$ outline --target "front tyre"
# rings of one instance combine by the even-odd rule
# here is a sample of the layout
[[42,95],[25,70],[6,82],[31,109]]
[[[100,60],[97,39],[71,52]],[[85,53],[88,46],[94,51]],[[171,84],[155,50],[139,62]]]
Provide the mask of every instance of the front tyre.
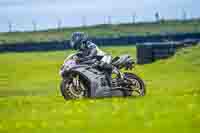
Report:
[[62,95],[66,100],[73,99],[80,99],[85,97],[89,94],[87,93],[88,91],[88,87],[87,89],[86,83],[87,83],[85,79],[78,74],[74,73],[69,74],[66,78],[64,78],[61,82],[61,83],[60,87]]
[[128,88],[130,89],[128,93],[129,93],[130,96],[144,96],[146,94],[146,90],[145,85],[142,79],[136,75],[132,73],[124,73],[125,78],[128,82]]

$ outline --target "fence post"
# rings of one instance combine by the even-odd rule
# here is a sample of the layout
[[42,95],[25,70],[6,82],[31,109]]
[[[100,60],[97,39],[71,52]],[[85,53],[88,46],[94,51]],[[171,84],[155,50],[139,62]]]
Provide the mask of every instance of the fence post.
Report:
[[183,9],[182,13],[182,17],[183,21],[186,21],[187,19],[187,14],[185,10]]
[[58,19],[57,24],[57,29],[60,30],[62,25],[62,20],[60,19]]
[[156,12],[155,15],[156,22],[159,22],[160,20],[160,16],[159,12]]
[[37,31],[37,25],[36,21],[32,20],[34,21],[32,21],[33,29],[34,32]]
[[108,24],[112,24],[111,20],[111,16],[108,16]]
[[12,32],[12,22],[10,21],[8,21],[8,28],[9,32]]
[[134,24],[136,20],[136,13],[133,13],[132,16],[132,23]]

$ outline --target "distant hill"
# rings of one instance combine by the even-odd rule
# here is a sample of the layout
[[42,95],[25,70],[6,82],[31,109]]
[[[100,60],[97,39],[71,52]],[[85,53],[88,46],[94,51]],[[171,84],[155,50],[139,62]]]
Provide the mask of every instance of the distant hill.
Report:
[[162,20],[158,22],[153,22],[129,23],[110,25],[105,24],[92,26],[84,27],[69,28],[57,29],[51,29],[43,31],[31,32],[18,32],[4,33],[0,33],[0,44],[16,43],[23,42],[39,42],[57,40],[62,40],[69,39],[70,36],[72,32],[77,31],[81,31],[86,32],[91,36],[102,37],[106,36],[106,37],[110,36],[137,35],[146,35],[153,34],[174,33],[180,33],[187,32],[191,33],[196,32],[200,32],[200,19],[193,19],[184,21],[178,20]]

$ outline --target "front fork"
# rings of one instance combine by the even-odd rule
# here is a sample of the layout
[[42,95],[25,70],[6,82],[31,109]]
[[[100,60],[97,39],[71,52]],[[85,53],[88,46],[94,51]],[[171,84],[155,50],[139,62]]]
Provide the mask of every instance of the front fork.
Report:
[[77,76],[73,78],[72,76],[73,80],[73,84],[77,87],[75,88],[79,88],[80,83],[79,82],[79,75],[75,75]]
[[117,78],[122,79],[124,79],[124,74],[123,73],[119,71],[120,70],[115,67],[113,67],[112,73],[117,75]]

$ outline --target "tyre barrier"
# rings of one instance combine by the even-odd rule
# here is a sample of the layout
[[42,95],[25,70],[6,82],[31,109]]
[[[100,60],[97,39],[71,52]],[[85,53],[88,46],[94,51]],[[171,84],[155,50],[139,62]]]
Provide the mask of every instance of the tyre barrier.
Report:
[[49,42],[35,43],[36,42],[32,43],[26,43],[16,44],[12,44],[0,45],[0,53],[3,52],[24,52],[41,51],[48,51],[61,50],[68,49],[70,48],[69,43],[69,41],[51,41],[53,42]]
[[137,63],[140,64],[148,64],[160,59],[165,59],[170,57],[174,55],[178,49],[182,48],[187,47],[193,46],[198,44],[199,40],[183,40],[185,41],[175,42],[162,42],[146,43],[138,44],[136,45],[137,51]]
[[[139,36],[127,36],[107,37],[98,38],[94,37],[89,39],[100,46],[113,46],[130,45],[134,45],[138,43],[140,44],[149,42],[156,43],[164,42],[166,41],[181,42],[185,44],[183,46],[180,42],[176,47],[185,47],[190,46],[194,44],[200,40],[200,33],[178,33],[176,34],[157,35]],[[43,51],[62,50],[70,49],[69,40],[62,40],[64,41],[60,41],[40,42],[29,42],[25,43],[7,44],[0,44],[0,53],[3,52],[20,52],[39,51]]]

